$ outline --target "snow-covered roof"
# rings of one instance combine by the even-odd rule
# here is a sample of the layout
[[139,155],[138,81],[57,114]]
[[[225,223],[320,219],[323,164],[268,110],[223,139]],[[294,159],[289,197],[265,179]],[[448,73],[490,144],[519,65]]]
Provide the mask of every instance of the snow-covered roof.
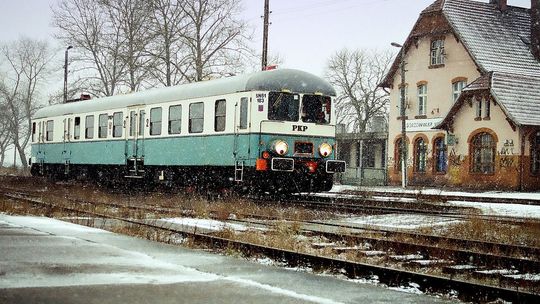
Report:
[[336,92],[330,84],[322,78],[306,72],[292,69],[278,69],[274,70],[258,72],[251,74],[224,78],[157,89],[127,94],[50,106],[41,109],[34,115],[35,119],[54,116],[100,111],[122,108],[137,105],[144,105],[176,101],[250,91],[278,91],[287,90],[297,93],[321,93],[328,96],[336,96]]
[[443,12],[450,24],[477,64],[485,72],[496,71],[540,76],[540,62],[533,55],[530,48],[531,33],[530,28],[531,23],[530,10],[525,8],[510,6],[503,12],[498,9],[496,5],[482,2],[467,0],[445,0],[443,6]]
[[494,72],[491,81],[491,93],[507,114],[511,120],[521,125],[540,126],[540,77],[536,76],[514,74],[512,73]]

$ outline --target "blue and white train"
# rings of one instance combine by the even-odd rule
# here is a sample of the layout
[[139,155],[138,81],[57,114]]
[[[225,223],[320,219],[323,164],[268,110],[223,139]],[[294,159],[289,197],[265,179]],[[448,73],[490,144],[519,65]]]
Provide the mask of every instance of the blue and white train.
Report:
[[328,191],[332,186],[334,173],[345,171],[345,162],[336,160],[334,100],[337,93],[326,81],[309,73],[287,68],[231,77],[91,100],[72,102],[45,107],[37,112],[32,122],[31,173],[35,175],[57,178],[91,178],[103,181],[129,179],[166,182],[172,184],[225,186],[238,185],[260,189],[291,191]]

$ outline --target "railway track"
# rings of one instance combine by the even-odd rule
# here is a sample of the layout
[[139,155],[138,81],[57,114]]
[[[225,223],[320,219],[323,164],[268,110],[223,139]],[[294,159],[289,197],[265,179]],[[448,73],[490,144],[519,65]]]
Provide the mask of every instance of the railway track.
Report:
[[[3,195],[12,199],[49,208],[54,208],[77,214],[86,214],[94,217],[113,220],[131,225],[136,225],[182,235],[189,237],[198,242],[231,248],[232,247],[243,252],[264,254],[274,258],[286,260],[293,264],[297,261],[301,261],[310,265],[318,265],[338,270],[343,268],[350,277],[356,277],[376,274],[382,283],[393,285],[406,284],[411,281],[421,282],[422,289],[447,293],[449,288],[459,291],[465,300],[482,301],[497,298],[521,302],[536,301],[540,298],[538,293],[508,288],[461,280],[453,275],[449,277],[435,275],[380,265],[376,265],[313,254],[295,252],[240,240],[228,239],[210,234],[199,233],[182,229],[154,220],[136,219],[114,215],[110,213],[92,211],[88,208],[75,208],[55,203],[45,202],[35,193],[25,196],[24,191],[12,192],[4,190]],[[367,230],[356,227],[344,227],[339,225],[340,233],[325,232],[318,229],[303,228],[303,233],[323,235],[331,240],[353,240],[364,244],[368,242],[372,243],[373,249],[384,248],[400,248],[398,253],[409,252],[419,252],[423,253],[422,257],[430,257],[436,253],[440,256],[452,256],[457,260],[474,258],[488,265],[496,260],[506,266],[513,265],[523,270],[530,269],[538,269],[538,261],[520,258],[474,252],[465,250],[452,250],[445,248],[387,240],[388,235],[399,232],[385,231],[386,238],[378,238],[361,236],[352,230]],[[170,208],[161,208],[142,206],[131,206],[115,203],[109,203],[107,207],[158,213],[179,212]],[[75,199],[78,206],[89,207],[98,203]],[[233,221],[261,225],[261,221],[237,219]],[[320,225],[324,224],[316,221],[303,224]],[[351,229],[350,233],[344,235],[343,228]],[[517,249],[508,247],[507,251],[513,251]],[[342,247],[335,250],[349,250]],[[526,248],[517,248],[523,250]]]

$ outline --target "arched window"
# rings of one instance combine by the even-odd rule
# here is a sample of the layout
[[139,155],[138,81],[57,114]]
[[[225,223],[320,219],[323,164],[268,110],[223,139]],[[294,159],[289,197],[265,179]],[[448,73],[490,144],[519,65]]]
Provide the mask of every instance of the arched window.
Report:
[[488,133],[483,132],[474,136],[471,142],[472,163],[471,170],[474,173],[478,173],[489,174],[494,172],[495,166],[495,159],[496,145],[492,135]]
[[425,172],[426,170],[426,161],[427,149],[427,145],[424,139],[422,138],[418,138],[415,142],[415,153],[414,164],[415,172]]
[[401,171],[402,169],[401,167],[403,156],[402,140],[401,138],[397,140],[396,139],[394,148],[395,150],[395,154],[394,152],[395,159],[394,163],[395,165],[394,167],[396,171]]
[[434,171],[437,173],[446,173],[447,167],[447,155],[445,142],[444,137],[439,137],[434,140],[433,149]]
[[539,175],[540,173],[540,131],[537,132],[532,134],[530,141],[530,145],[531,149],[530,153],[531,157],[531,173],[534,175]]

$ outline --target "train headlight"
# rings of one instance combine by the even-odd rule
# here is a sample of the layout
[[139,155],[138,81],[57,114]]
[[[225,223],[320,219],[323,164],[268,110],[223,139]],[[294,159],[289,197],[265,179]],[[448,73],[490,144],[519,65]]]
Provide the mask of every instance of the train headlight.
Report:
[[319,152],[322,157],[328,157],[332,152],[332,146],[330,144],[326,143],[322,143],[319,147]]
[[273,149],[277,154],[281,156],[285,155],[288,151],[288,145],[285,141],[281,140],[276,140],[273,144]]

